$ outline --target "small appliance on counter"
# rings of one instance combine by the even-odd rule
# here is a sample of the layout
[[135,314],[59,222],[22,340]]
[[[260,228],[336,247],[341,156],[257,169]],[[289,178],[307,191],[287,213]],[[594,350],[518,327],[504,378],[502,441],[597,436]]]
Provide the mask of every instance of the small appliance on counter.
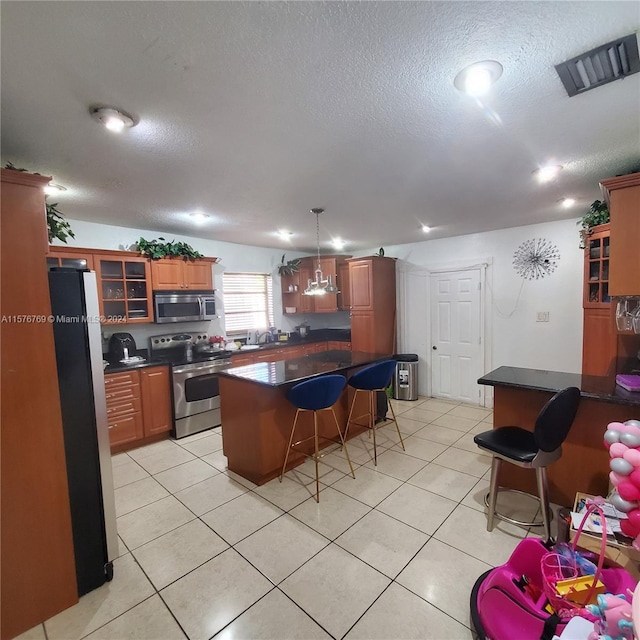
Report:
[[303,323],[295,327],[295,328],[298,332],[301,338],[305,338],[308,337],[311,328],[308,324],[303,322]]
[[126,361],[135,356],[136,348],[135,340],[131,334],[122,332],[116,332],[110,336],[108,351],[108,357],[111,362],[117,362]]

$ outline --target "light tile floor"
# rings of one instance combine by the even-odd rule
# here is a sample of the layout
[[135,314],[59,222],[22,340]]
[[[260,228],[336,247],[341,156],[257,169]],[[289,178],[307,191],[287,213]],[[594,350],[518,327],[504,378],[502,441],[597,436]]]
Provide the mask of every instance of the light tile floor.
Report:
[[[378,429],[378,466],[373,464],[372,441],[365,434],[348,442],[357,479],[350,478],[344,454],[338,451],[323,458],[331,467],[322,465],[320,504],[314,502],[314,466],[309,461],[286,475],[283,484],[275,480],[259,488],[227,470],[219,428],[177,441],[166,441],[112,457],[121,552],[114,564],[114,580],[82,598],[78,604],[22,635],[21,639],[124,639],[159,640],[185,638],[192,640],[306,639],[470,639],[469,595],[476,578],[490,567],[505,562],[521,537],[540,534],[500,522],[488,533],[482,500],[487,490],[491,457],[481,454],[473,442],[473,434],[492,428],[490,410],[422,397],[416,402],[393,401],[407,451],[403,451],[392,423]],[[503,494],[500,510],[522,519],[533,519],[538,503]]]

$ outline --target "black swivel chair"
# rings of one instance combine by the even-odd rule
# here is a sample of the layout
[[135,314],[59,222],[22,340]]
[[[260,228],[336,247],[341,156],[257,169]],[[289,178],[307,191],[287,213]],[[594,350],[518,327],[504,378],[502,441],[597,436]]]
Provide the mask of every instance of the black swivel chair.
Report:
[[505,426],[478,434],[474,438],[475,443],[493,456],[488,504],[487,530],[492,531],[495,517],[515,524],[527,526],[539,526],[541,522],[524,522],[512,519],[496,512],[496,504],[499,487],[498,482],[499,471],[502,460],[521,467],[535,469],[539,499],[541,504],[542,522],[546,541],[551,539],[548,489],[546,467],[559,459],[562,454],[562,444],[566,438],[576,415],[580,399],[580,390],[575,387],[568,387],[554,395],[541,410],[536,420],[534,431],[529,431],[516,426]]

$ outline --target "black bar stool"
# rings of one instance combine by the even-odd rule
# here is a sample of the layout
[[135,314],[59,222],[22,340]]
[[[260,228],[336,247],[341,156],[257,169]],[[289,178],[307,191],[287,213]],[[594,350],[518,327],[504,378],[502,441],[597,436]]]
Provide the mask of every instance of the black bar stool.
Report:
[[[340,440],[339,442],[344,449],[352,476],[355,480],[354,471],[348,453],[345,442],[336,417],[333,408],[346,384],[346,378],[341,375],[326,375],[302,382],[291,388],[287,394],[287,398],[297,409],[279,480],[281,481],[284,475],[290,451],[294,449],[315,460],[316,492],[316,501],[319,502],[319,485],[318,462],[325,454],[319,454],[319,439],[326,440],[339,444],[335,440],[318,435],[318,412],[325,410],[331,411]],[[314,435],[293,443],[296,427],[300,413],[306,411],[313,411],[314,427]],[[295,447],[312,439],[314,440],[314,454],[309,454]]]
[[[366,367],[350,377],[348,384],[355,390],[345,430],[345,438],[347,433],[350,423],[365,426],[373,433],[374,455],[374,463],[377,467],[375,411],[376,403],[376,392],[381,391],[385,392],[390,384],[396,369],[396,360],[387,360]],[[368,412],[354,418],[352,417],[359,391],[369,393],[368,402]],[[389,402],[389,407],[393,416],[392,421],[395,425],[403,450],[405,449],[403,440],[397,422],[393,406]],[[363,424],[356,421],[364,417],[368,417],[367,423]]]
[[[490,489],[485,503],[488,507],[487,530],[492,531],[495,517],[520,526],[544,526],[545,540],[551,540],[548,489],[546,468],[562,456],[562,445],[568,434],[577,412],[580,399],[580,390],[575,387],[568,387],[554,395],[541,410],[536,420],[534,432],[515,426],[506,426],[480,433],[474,437],[474,442],[482,449],[493,455],[491,472]],[[537,489],[542,513],[542,522],[526,522],[515,520],[496,512],[497,495],[499,490],[498,477],[502,460],[523,468],[534,468],[536,472]]]

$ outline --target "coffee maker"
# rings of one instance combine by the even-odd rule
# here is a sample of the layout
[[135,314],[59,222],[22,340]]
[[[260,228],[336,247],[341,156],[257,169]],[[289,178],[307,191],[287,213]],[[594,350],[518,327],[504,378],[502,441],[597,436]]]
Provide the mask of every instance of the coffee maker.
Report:
[[118,332],[111,335],[108,348],[108,357],[111,362],[117,362],[135,355],[136,349],[136,344],[132,335],[124,332]]

